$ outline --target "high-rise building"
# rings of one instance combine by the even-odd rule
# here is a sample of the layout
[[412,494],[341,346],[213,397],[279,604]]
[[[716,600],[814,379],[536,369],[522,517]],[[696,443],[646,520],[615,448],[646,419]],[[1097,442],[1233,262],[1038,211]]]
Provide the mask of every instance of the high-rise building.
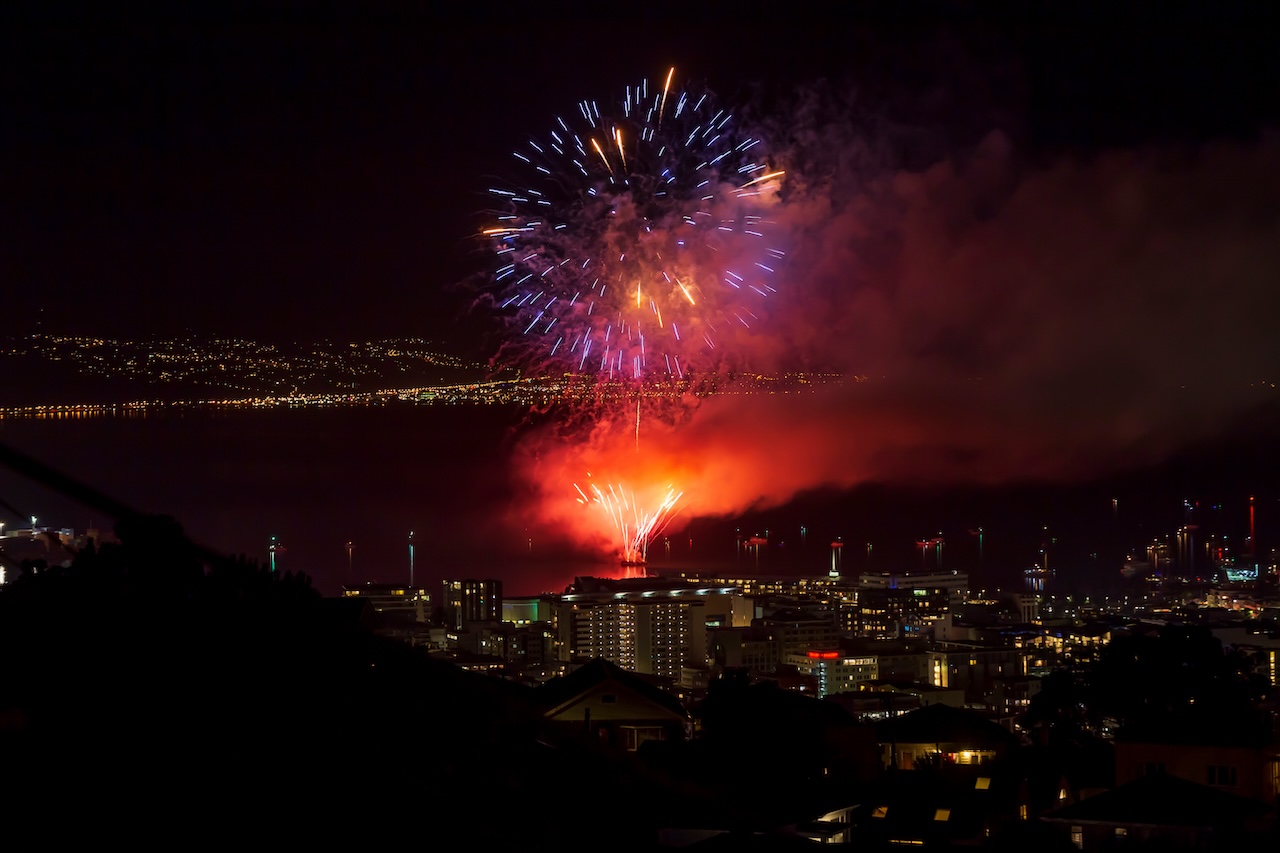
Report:
[[960,604],[967,594],[968,574],[957,572],[921,573],[885,573],[865,573],[858,580],[857,607],[859,616],[858,635],[875,638],[913,637],[926,635],[933,623]]
[[467,622],[500,622],[502,615],[502,581],[491,579],[464,579],[462,580],[444,580],[441,604],[449,625],[456,629],[462,629]]
[[615,580],[596,578],[576,578],[569,590],[561,597],[557,622],[562,658],[603,658],[627,670],[679,679],[684,666],[703,667],[709,666],[708,629],[733,625],[735,587],[707,586],[653,578]]

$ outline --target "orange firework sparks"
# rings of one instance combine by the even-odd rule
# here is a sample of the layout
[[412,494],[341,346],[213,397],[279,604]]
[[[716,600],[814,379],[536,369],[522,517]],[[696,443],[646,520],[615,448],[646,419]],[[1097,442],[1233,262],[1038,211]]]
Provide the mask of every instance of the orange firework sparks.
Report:
[[603,487],[590,482],[586,491],[575,482],[574,487],[579,496],[578,502],[586,507],[597,506],[610,521],[615,533],[624,565],[637,565],[646,562],[648,545],[652,538],[662,532],[675,514],[675,509],[683,494],[671,486],[667,487],[655,508],[646,508],[637,500],[633,491],[621,484],[609,484]]

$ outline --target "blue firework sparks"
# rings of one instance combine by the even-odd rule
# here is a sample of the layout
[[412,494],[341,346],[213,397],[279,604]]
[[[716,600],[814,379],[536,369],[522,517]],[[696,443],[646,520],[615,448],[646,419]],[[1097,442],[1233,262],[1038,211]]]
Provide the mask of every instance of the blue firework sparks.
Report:
[[548,133],[528,139],[511,153],[518,177],[507,186],[491,186],[493,224],[483,232],[496,258],[492,286],[497,305],[514,332],[509,343],[526,367],[620,380],[664,376],[681,378],[691,369],[705,369],[721,362],[718,352],[759,321],[762,306],[777,293],[776,271],[784,253],[769,241],[769,215],[782,173],[770,164],[763,139],[739,128],[732,111],[717,104],[713,94],[692,87],[672,88],[673,68],[662,84],[629,86],[615,109],[602,109],[596,100],[583,100],[567,116],[556,116]]

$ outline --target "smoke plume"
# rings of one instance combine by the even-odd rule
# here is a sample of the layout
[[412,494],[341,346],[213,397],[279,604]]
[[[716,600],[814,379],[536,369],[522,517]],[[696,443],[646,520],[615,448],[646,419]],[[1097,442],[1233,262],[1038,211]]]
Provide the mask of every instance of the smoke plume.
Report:
[[761,375],[798,371],[840,375],[841,381],[810,384],[792,393],[714,395],[703,399],[676,425],[653,420],[634,433],[634,414],[606,417],[571,441],[527,437],[525,465],[545,493],[540,510],[551,520],[600,535],[575,501],[571,484],[589,470],[644,488],[678,484],[690,514],[723,515],[780,504],[807,490],[872,482],[940,485],[1079,480],[1150,463],[1229,431],[1240,418],[1274,401],[1280,342],[1275,326],[1280,308],[1280,147],[1277,140],[1214,143],[1176,150],[1114,150],[1047,163],[1029,162],[1001,132],[924,168],[884,168],[870,143],[846,122],[816,126],[797,118],[790,148],[778,158],[788,174],[773,226],[784,234],[788,255],[765,328],[746,342],[742,362]]

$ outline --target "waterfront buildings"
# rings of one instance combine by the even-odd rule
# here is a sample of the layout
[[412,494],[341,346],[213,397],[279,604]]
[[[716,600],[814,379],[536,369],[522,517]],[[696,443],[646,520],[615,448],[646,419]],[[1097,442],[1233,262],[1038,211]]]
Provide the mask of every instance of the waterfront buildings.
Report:
[[750,606],[734,587],[707,585],[654,578],[613,580],[580,576],[558,601],[556,620],[562,659],[601,657],[627,670],[679,679],[686,667],[707,669],[711,652],[708,642],[708,631],[724,627],[745,627],[750,624]]

